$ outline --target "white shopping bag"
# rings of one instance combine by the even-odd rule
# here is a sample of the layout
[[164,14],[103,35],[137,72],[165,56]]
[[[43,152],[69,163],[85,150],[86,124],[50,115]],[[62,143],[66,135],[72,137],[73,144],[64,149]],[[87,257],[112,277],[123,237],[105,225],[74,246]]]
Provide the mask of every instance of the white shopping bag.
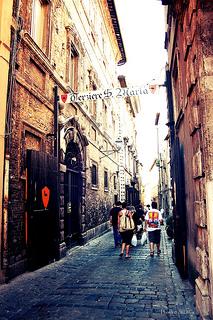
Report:
[[142,227],[142,225],[137,225],[137,230],[138,232],[141,231]]
[[147,232],[143,232],[141,239],[141,245],[144,245],[147,241]]
[[133,246],[137,246],[137,238],[136,234],[133,234],[132,241],[131,239],[131,243]]

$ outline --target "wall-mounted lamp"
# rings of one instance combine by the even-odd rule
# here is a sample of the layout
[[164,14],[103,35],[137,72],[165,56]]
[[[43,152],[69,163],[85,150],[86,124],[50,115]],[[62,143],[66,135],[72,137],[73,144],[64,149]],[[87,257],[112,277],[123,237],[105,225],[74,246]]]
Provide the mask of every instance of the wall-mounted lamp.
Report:
[[105,155],[99,158],[101,159],[112,154],[121,150],[122,144],[123,142],[121,138],[117,138],[119,139],[116,139],[115,144],[115,149],[107,150],[101,150],[101,152]]

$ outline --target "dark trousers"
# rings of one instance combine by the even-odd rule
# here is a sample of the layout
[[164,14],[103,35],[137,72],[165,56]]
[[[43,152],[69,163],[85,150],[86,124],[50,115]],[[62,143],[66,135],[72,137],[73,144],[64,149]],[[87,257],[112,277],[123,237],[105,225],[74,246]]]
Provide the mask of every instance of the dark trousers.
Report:
[[118,230],[118,227],[117,226],[113,226],[113,232],[114,240],[115,248],[120,242],[121,244],[121,238],[120,234]]

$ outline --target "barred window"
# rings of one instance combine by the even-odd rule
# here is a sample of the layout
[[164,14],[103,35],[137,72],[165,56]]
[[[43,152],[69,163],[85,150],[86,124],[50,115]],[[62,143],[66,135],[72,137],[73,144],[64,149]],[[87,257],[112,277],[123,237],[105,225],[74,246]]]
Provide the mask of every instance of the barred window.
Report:
[[104,170],[104,190],[107,191],[108,189],[108,171],[106,170]]
[[97,169],[97,165],[96,164],[92,164],[91,171],[91,182],[93,187],[97,187],[98,183]]

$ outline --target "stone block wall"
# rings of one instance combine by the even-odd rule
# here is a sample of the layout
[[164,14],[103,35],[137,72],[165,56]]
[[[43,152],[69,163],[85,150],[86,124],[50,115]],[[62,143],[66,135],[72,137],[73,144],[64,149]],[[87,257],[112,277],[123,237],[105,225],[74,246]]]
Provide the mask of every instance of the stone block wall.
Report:
[[168,30],[168,49],[170,65],[172,77],[176,133],[184,149],[185,183],[185,198],[187,221],[187,248],[188,270],[189,277],[196,288],[196,302],[198,310],[202,317],[213,316],[212,307],[213,269],[212,265],[213,251],[213,233],[212,235],[213,220],[212,215],[209,210],[211,201],[213,197],[213,188],[207,188],[212,182],[213,163],[212,158],[213,146],[212,142],[213,132],[213,124],[212,107],[213,96],[212,92],[213,86],[212,76],[213,54],[212,37],[213,5],[211,1],[190,0],[184,3],[178,0],[169,7],[169,24],[172,29]]

